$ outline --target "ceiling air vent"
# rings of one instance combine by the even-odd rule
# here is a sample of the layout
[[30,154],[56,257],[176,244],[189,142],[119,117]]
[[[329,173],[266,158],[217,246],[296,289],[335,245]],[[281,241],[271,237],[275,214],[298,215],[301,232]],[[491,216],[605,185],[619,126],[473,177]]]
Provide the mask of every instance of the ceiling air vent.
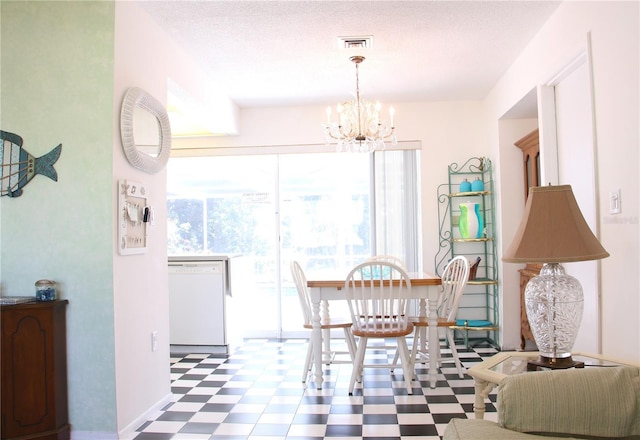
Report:
[[373,42],[373,36],[354,36],[350,37],[338,37],[339,44],[340,48],[347,49],[371,49]]

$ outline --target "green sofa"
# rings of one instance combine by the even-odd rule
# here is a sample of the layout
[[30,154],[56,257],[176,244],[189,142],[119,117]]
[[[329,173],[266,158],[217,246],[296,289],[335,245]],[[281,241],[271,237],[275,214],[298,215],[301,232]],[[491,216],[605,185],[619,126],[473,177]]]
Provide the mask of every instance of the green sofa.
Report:
[[451,419],[445,430],[443,440],[486,440],[581,439],[640,439],[640,368],[628,367],[587,367],[583,369],[557,370],[525,373],[507,377],[499,383],[497,400],[498,408],[498,422],[470,419]]

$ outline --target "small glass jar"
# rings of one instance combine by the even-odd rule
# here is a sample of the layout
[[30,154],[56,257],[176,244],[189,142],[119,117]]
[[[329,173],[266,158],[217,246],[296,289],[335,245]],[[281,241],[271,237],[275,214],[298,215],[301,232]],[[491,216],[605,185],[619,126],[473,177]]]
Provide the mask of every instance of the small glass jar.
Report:
[[51,301],[56,300],[57,296],[57,292],[56,283],[50,280],[46,280],[39,280],[35,283],[36,291],[36,297],[37,301]]

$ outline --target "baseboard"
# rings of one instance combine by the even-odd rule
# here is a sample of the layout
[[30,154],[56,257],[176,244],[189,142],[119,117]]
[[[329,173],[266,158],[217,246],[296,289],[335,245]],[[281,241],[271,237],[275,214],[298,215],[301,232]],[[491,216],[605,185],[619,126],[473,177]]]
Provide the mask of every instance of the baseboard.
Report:
[[71,434],[70,439],[73,440],[118,440],[119,438],[117,433],[113,432],[91,431],[75,431],[72,426]]
[[124,440],[133,439],[137,434],[135,430],[148,420],[154,420],[158,415],[157,413],[169,403],[172,401],[173,394],[169,393],[163,398],[134,420],[127,426],[118,432],[86,431],[79,431],[73,430],[73,425],[72,427],[70,440]]
[[197,353],[210,354],[228,354],[229,352],[228,346],[224,345],[220,346],[202,345],[176,345],[172,344],[170,347],[170,353],[181,354],[193,354]]
[[135,419],[127,426],[119,431],[119,435],[117,438],[121,440],[131,439],[136,435],[135,430],[148,420],[155,420],[159,414],[156,414],[169,403],[172,401],[173,393],[168,393],[167,395]]

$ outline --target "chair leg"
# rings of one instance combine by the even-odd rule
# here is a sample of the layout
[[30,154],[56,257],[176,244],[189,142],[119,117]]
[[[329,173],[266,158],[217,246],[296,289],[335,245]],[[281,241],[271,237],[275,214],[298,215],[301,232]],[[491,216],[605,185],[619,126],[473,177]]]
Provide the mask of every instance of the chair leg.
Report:
[[442,359],[440,343],[440,331],[441,327],[439,327],[437,333],[437,338],[435,342],[434,340],[434,352],[435,350],[437,368],[440,369],[442,368]]
[[[347,342],[349,352],[352,364],[354,366],[357,354],[358,344],[353,334],[350,329],[345,329],[345,338]],[[357,379],[357,382],[361,382],[361,372]]]
[[417,336],[416,341],[416,362],[419,357],[423,359],[420,363],[425,364],[425,359],[428,360],[430,351],[429,346],[429,327],[421,327],[416,327],[415,331]]
[[[415,366],[417,362],[418,357],[420,354],[418,350],[419,338],[419,330],[416,326],[414,333],[414,337],[413,340],[412,347],[409,358],[410,360],[410,369],[412,376],[415,376]],[[414,378],[416,377],[411,377]]]
[[464,378],[464,371],[459,358],[455,344],[453,330],[447,328],[447,337],[457,370],[460,378]]
[[392,359],[390,371],[393,373],[396,365],[397,365],[399,358],[399,354],[398,350],[396,350],[394,356],[393,361]]
[[352,396],[355,385],[356,380],[361,377],[363,368],[365,354],[368,342],[368,338],[364,337],[360,337],[360,340],[357,347],[356,356],[354,360],[353,367],[348,390],[350,396],[351,394]]
[[356,354],[357,346],[354,335],[353,334],[349,328],[344,328],[345,341],[346,343],[352,363],[355,358]]
[[[394,352],[394,357],[391,363],[392,367],[391,368],[391,372],[393,372],[396,365],[397,365],[399,358],[399,353],[397,349],[395,353]],[[412,347],[416,348],[416,342],[418,341],[419,337],[419,330],[417,326],[414,331],[413,339],[413,343]],[[412,361],[415,366],[415,358],[413,357],[415,353],[413,348],[412,349]]]
[[307,378],[311,369],[311,364],[313,356],[313,342],[311,338],[310,338],[308,342],[308,347],[303,371],[302,382],[306,383]]
[[412,368],[413,363],[411,360],[411,356],[409,352],[405,337],[399,337],[397,340],[398,351],[402,366],[406,389],[408,394],[413,394],[412,383],[414,372]]
[[362,383],[363,372],[365,367],[364,360],[365,359],[368,346],[368,338],[364,339],[360,338],[360,342],[357,344],[364,343],[363,347],[362,354],[358,354],[358,349],[359,345],[356,346],[356,355],[355,359],[359,359],[359,362],[357,364],[358,372],[357,370],[356,382]]

